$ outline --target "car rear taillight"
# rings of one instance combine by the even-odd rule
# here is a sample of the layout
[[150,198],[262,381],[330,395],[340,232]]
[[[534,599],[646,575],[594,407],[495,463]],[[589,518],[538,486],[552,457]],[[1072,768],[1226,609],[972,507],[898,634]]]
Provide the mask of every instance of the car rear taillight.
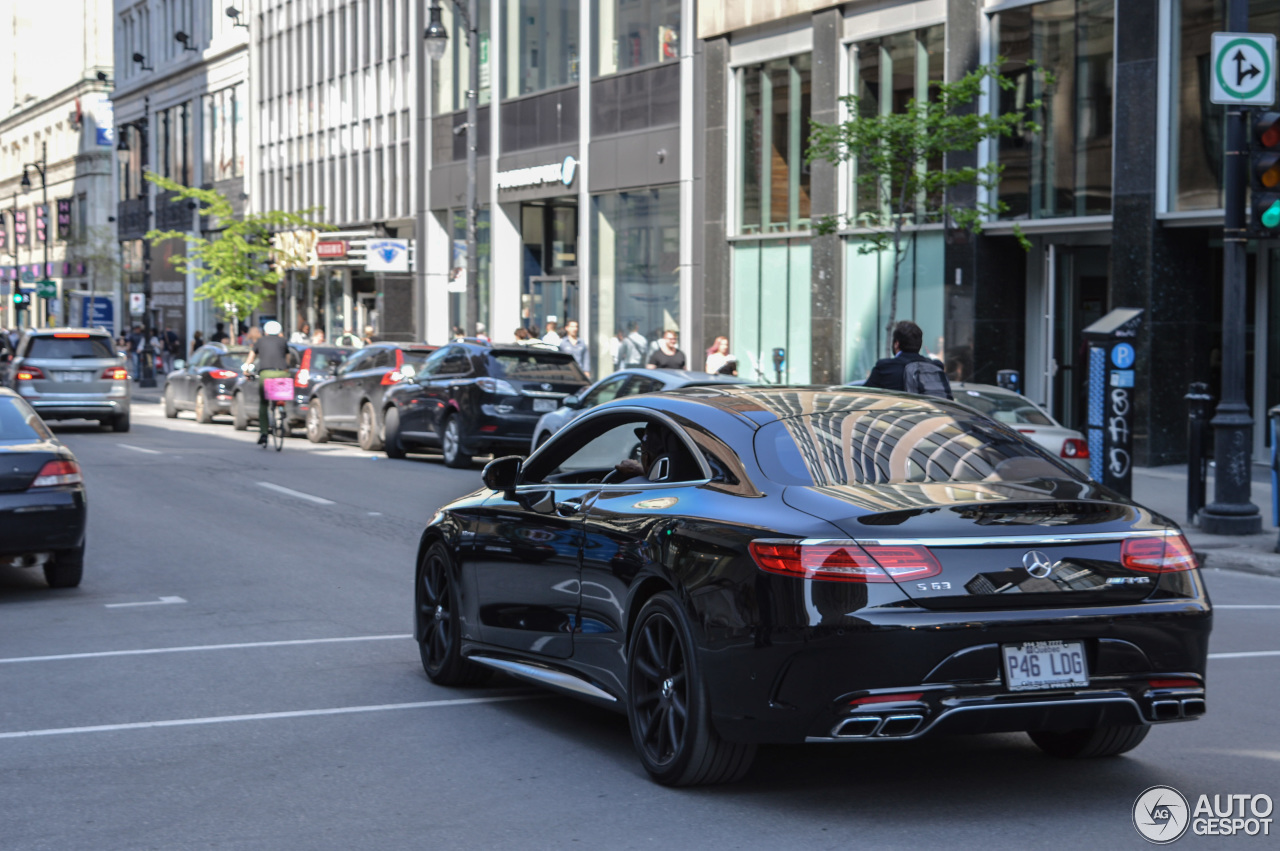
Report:
[[808,579],[867,583],[900,581],[935,576],[941,573],[941,565],[929,550],[922,546],[871,545],[863,547],[852,541],[826,541],[818,543],[799,543],[791,541],[756,540],[749,547],[753,558],[761,569],[768,572]]
[[1121,565],[1127,569],[1151,573],[1165,573],[1191,570],[1197,566],[1195,556],[1184,536],[1180,535],[1129,538],[1123,542],[1121,550]]
[[16,374],[16,380],[21,381],[42,380],[46,377],[41,369],[33,366],[20,367]]
[[405,376],[397,369],[384,374],[380,382],[383,385],[392,385],[398,383],[403,380]]
[[924,693],[918,692],[913,693],[901,693],[891,694],[871,695],[849,701],[848,705],[862,705],[880,703],[907,702],[919,701],[922,697]]
[[55,333],[52,337],[59,339],[87,339],[90,335],[86,333]]
[[235,371],[223,369],[214,369],[209,372],[210,377],[216,380],[226,380],[237,377],[237,374]]
[[299,367],[294,377],[294,383],[296,388],[303,388],[307,387],[310,381],[310,367],[312,350],[308,348],[303,352]]
[[1081,439],[1073,438],[1068,438],[1064,442],[1060,455],[1062,458],[1071,459],[1084,459],[1089,458],[1089,451],[1087,442]]
[[490,377],[481,377],[476,380],[476,384],[483,392],[499,395],[508,395],[512,396],[519,395],[519,391],[507,381]]
[[83,481],[80,469],[76,462],[68,460],[57,460],[48,462],[43,466],[32,483],[31,488],[81,483]]
[[1149,680],[1148,686],[1153,689],[1176,688],[1202,688],[1201,683],[1191,678],[1170,678],[1168,679],[1155,679]]
[[128,380],[129,376],[126,368],[117,367],[105,369],[101,376],[102,379],[113,380]]

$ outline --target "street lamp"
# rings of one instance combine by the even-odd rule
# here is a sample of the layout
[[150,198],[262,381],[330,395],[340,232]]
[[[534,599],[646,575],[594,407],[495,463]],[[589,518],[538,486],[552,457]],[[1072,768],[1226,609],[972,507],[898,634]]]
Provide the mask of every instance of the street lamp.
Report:
[[[29,163],[24,163],[21,185],[24,194],[32,188],[32,184],[29,174],[29,169],[33,169],[39,174],[44,215],[43,262],[40,281],[48,280],[49,266],[50,217],[47,196],[47,142],[42,142],[42,152],[40,161]],[[48,299],[42,299],[45,305],[43,321],[48,322]]]
[[184,52],[189,51],[198,52],[198,48],[193,46],[190,44],[191,38],[189,34],[184,31],[177,31],[174,35],[175,40],[183,45]]
[[226,16],[234,21],[233,27],[242,27],[248,29],[248,24],[241,22],[240,18],[242,13],[239,9],[234,6],[228,6],[225,11]]
[[[138,134],[140,160],[138,177],[140,197],[146,200],[143,214],[145,223],[150,224],[149,185],[144,177],[148,164],[149,96],[144,96],[144,113],[142,119],[121,125],[117,150],[117,154],[122,169],[126,167],[131,150],[129,142],[129,128],[135,129]],[[152,336],[151,309],[151,247],[149,239],[142,239],[142,279],[144,301],[143,320],[143,338],[139,368],[139,386],[145,388],[157,387],[150,341]],[[127,224],[127,219],[120,224]]]
[[[468,55],[467,121],[465,125],[466,145],[466,218],[467,285],[464,316],[461,324],[468,337],[478,331],[479,311],[477,217],[477,127],[479,64],[479,41],[478,32],[479,10],[478,0],[468,0],[468,8],[464,10],[461,0],[453,0],[453,6],[463,20],[467,37]],[[442,59],[447,45],[448,33],[442,22],[439,3],[432,2],[428,26],[424,33],[425,47],[433,62]]]

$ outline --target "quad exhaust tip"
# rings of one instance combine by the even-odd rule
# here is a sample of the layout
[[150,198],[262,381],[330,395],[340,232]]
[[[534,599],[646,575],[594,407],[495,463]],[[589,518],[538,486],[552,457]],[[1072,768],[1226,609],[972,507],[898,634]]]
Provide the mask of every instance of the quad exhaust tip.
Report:
[[924,721],[924,716],[917,714],[882,716],[870,715],[858,716],[842,719],[833,729],[831,735],[835,738],[890,738],[908,736],[914,733]]
[[1207,708],[1206,701],[1202,698],[1197,697],[1178,700],[1161,700],[1152,702],[1152,713],[1155,721],[1168,721],[1183,718],[1192,718],[1204,715]]

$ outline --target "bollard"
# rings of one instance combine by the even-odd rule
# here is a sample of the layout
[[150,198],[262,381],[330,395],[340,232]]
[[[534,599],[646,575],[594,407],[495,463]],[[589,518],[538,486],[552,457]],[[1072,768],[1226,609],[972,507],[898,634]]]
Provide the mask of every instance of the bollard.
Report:
[[1203,508],[1206,502],[1207,472],[1209,453],[1207,444],[1210,432],[1208,423],[1211,413],[1213,398],[1208,392],[1208,384],[1201,382],[1192,382],[1185,397],[1188,404],[1188,459],[1187,488],[1187,522],[1194,525],[1199,511]]

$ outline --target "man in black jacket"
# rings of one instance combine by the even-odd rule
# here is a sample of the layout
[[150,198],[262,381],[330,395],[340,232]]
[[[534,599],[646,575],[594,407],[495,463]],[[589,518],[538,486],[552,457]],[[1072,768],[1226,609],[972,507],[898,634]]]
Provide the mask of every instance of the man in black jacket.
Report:
[[[937,361],[920,354],[923,337],[923,333],[919,326],[907,319],[895,324],[892,334],[892,348],[895,356],[881,359],[876,363],[863,386],[902,391],[906,391],[905,376],[907,366],[912,363],[925,362],[936,365],[941,371],[941,366]],[[949,383],[943,371],[941,381],[947,399],[954,399]]]

